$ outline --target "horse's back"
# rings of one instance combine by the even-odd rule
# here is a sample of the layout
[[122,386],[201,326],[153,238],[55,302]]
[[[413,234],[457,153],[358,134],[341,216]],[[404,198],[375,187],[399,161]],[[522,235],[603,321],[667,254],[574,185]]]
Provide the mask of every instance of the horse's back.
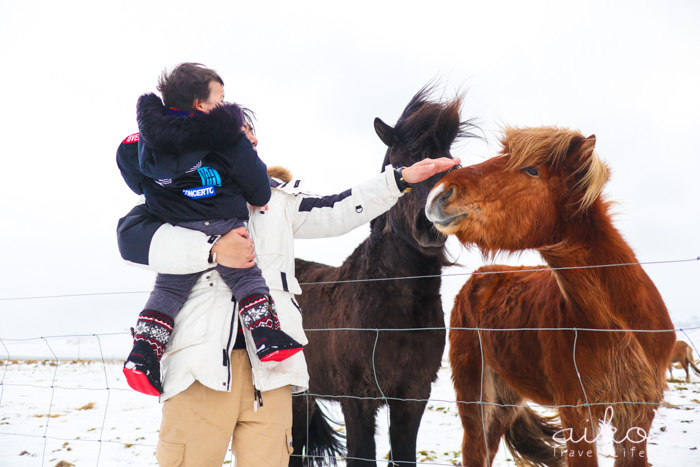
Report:
[[320,263],[297,258],[295,258],[295,275],[298,281],[302,284],[310,284],[323,282],[325,276],[327,276],[328,272],[334,269],[333,267]]
[[304,325],[307,329],[311,323],[315,320],[314,316],[322,310],[327,304],[324,299],[330,289],[335,286],[332,284],[337,280],[336,273],[337,268],[321,263],[295,258],[295,275],[302,288],[302,294],[296,298],[302,307],[304,319]]
[[671,363],[680,362],[685,362],[686,358],[692,360],[692,352],[689,345],[683,341],[679,340],[675,342],[671,359]]
[[[302,294],[296,297],[302,310],[303,323],[306,330],[315,329],[325,329],[334,327],[336,304],[333,296],[337,290],[338,268],[320,263],[296,258],[295,260],[296,276],[302,288]],[[309,336],[312,351],[314,346],[314,336]],[[309,357],[309,352],[307,352],[307,360]]]

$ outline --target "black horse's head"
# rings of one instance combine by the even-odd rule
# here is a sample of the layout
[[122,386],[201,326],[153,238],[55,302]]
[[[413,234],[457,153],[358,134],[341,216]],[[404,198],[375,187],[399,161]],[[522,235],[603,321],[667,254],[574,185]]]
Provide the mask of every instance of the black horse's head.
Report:
[[[383,172],[390,163],[394,167],[401,166],[406,167],[425,158],[451,157],[450,148],[457,138],[471,136],[472,122],[460,120],[461,95],[449,101],[434,101],[430,100],[433,89],[427,85],[415,95],[404,110],[393,128],[378,118],[374,122],[375,129],[379,137],[388,147],[382,167]],[[435,254],[441,252],[447,238],[435,230],[424,214],[424,207],[429,191],[444,174],[439,174],[429,179],[413,185],[410,194],[401,198],[397,204],[386,214],[372,222],[372,230],[379,229],[383,231],[389,227],[399,236],[422,252]]]

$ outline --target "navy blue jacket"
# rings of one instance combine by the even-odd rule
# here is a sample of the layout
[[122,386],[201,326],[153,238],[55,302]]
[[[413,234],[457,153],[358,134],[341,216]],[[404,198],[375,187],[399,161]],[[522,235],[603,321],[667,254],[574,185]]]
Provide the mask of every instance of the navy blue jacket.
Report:
[[138,133],[127,137],[117,149],[117,163],[126,182],[133,191],[146,196],[146,207],[151,214],[169,223],[217,219],[248,218],[247,203],[256,206],[263,206],[269,201],[271,194],[266,165],[261,161],[252,145],[242,131],[243,119],[241,109],[236,104],[225,104],[206,114],[198,113],[188,116],[179,116],[167,109],[155,94],[140,96],[137,107]]

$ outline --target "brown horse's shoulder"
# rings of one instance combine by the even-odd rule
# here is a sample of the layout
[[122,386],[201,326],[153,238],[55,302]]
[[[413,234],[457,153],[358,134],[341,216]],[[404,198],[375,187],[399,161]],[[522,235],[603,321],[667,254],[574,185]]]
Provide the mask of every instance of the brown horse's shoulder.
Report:
[[481,314],[486,312],[488,307],[493,307],[495,296],[497,302],[508,301],[518,296],[521,288],[520,283],[526,276],[532,273],[531,268],[502,265],[487,265],[477,269],[463,286],[455,301],[455,305],[452,315],[453,324],[482,326]]

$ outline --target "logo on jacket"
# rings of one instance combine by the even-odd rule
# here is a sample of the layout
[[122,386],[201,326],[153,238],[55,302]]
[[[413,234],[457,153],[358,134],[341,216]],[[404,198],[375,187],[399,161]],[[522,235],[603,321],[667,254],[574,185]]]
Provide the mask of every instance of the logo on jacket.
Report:
[[214,186],[204,186],[206,187],[195,188],[182,190],[182,193],[186,196],[193,199],[198,199],[210,197],[215,195],[216,191]]
[[139,141],[139,133],[135,133],[126,137],[122,142],[126,144],[135,143]]
[[221,186],[221,178],[217,170],[213,168],[209,167],[200,167],[197,171],[201,179],[203,186]]

